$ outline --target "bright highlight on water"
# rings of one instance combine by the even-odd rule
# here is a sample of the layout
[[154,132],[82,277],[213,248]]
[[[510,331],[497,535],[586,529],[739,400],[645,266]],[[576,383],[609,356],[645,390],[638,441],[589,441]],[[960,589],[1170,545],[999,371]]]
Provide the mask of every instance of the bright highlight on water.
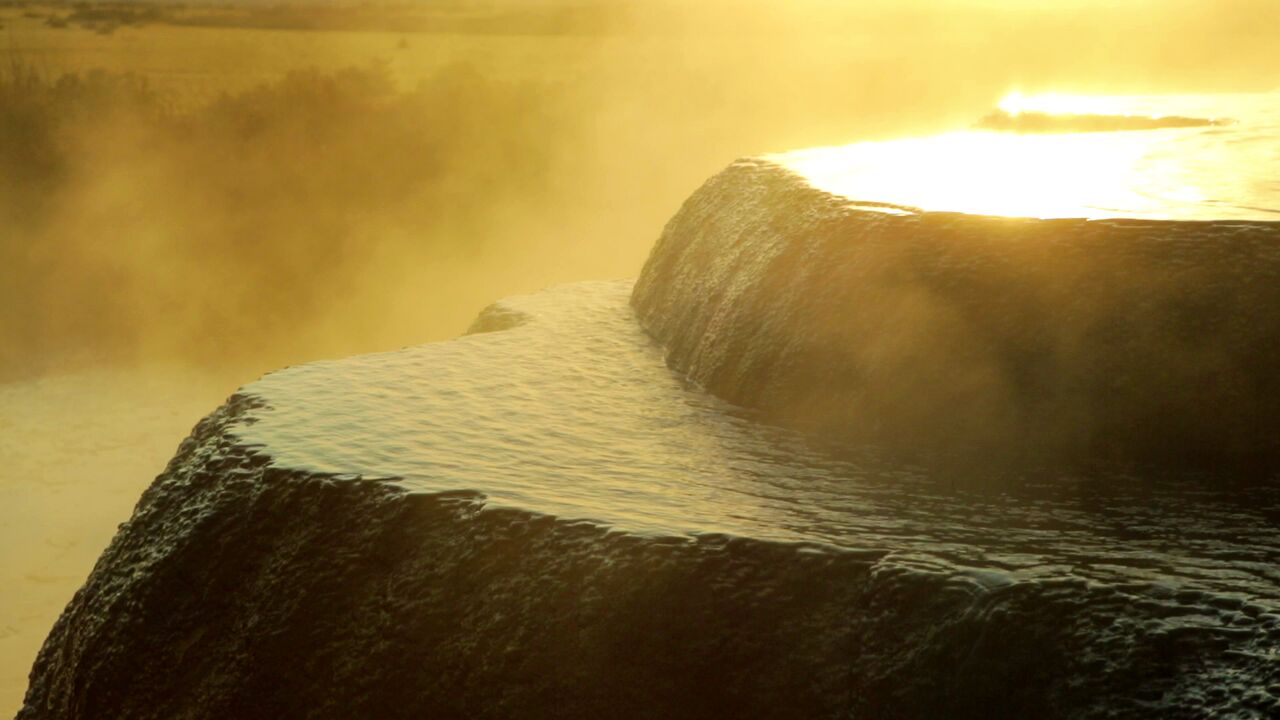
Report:
[[[182,691],[195,676],[228,716],[265,696],[282,708],[320,697],[372,717],[383,709],[435,709],[444,717],[955,717],[1265,717],[1280,711],[1280,524],[1280,383],[1274,372],[1280,324],[1280,189],[1270,173],[1280,150],[1280,95],[1170,98],[1009,98],[1001,108],[1011,132],[982,129],[739,160],[707,181],[672,216],[636,281],[584,282],[502,300],[483,311],[467,335],[451,341],[289,367],[245,386],[199,425],[142,500],[52,632],[34,670],[23,720],[77,705],[162,717],[205,704]],[[277,683],[281,657],[349,671],[342,683],[308,671]],[[1088,132],[1043,132],[1077,124]]]
[[801,150],[772,158],[809,179],[818,188],[850,198],[929,210],[1020,217],[1057,218],[1141,218],[1189,220],[1235,219],[1280,220],[1280,184],[1274,169],[1280,166],[1280,92],[1267,95],[1104,97],[1057,95],[1035,96],[1010,95],[999,106],[1005,111],[1148,117],[1176,116],[1212,120],[1231,118],[1232,124],[1134,131],[1049,134],[1045,135],[969,130],[931,137],[859,143],[843,147]]

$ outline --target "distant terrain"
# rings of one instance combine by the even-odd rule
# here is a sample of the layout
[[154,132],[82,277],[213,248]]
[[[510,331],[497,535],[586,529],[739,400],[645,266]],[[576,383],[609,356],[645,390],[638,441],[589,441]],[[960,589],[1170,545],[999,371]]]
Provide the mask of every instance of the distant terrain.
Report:
[[620,5],[605,3],[480,3],[463,1],[389,4],[280,3],[248,3],[78,2],[73,4],[5,3],[12,7],[23,7],[25,16],[42,20],[51,28],[81,27],[106,34],[120,27],[136,27],[155,24],[213,27],[390,32],[539,35],[554,34],[590,34],[613,31],[618,25]]

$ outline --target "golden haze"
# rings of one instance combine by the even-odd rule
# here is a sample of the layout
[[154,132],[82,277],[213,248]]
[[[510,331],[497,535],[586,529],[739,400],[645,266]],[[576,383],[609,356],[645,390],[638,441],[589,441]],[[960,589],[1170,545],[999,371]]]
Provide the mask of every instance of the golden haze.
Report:
[[[1098,94],[1272,90],[1280,87],[1280,4],[1272,0],[1002,0],[754,1],[492,0],[403,5],[123,5],[33,4],[0,0],[0,459],[0,642],[0,714],[19,703],[27,672],[45,634],[145,485],[193,422],[236,385],[277,366],[440,339],[462,331],[483,304],[559,281],[634,276],[667,219],[702,181],[738,156],[944,131],[967,126],[1013,89]],[[472,20],[446,27],[426,9],[436,6]]]
[[[66,6],[15,6],[3,9],[9,66],[0,89],[0,265],[3,269],[0,374],[18,376],[85,364],[173,361],[218,369],[237,381],[280,364],[404,345],[454,335],[490,299],[556,282],[634,274],[665,219],[701,180],[738,155],[941,130],[973,121],[1012,88],[1103,92],[1271,89],[1278,81],[1279,5],[1269,2],[1016,3],[1012,2],[812,2],[600,3],[586,23],[544,1],[483,33],[378,31],[364,8],[357,31],[248,27],[152,23],[100,32],[74,25],[58,30],[29,15],[64,15]],[[240,25],[265,25],[249,4]]]

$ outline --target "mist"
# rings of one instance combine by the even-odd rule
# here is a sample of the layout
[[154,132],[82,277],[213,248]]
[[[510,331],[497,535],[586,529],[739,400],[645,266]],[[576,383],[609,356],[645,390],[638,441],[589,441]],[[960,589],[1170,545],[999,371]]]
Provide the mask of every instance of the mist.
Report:
[[[462,3],[504,20],[486,25],[496,44],[530,23],[527,50],[500,58],[460,53],[429,68],[357,57],[337,41],[330,57],[270,79],[192,100],[140,73],[57,66],[9,35],[9,59],[0,86],[0,379],[86,366],[178,363],[240,380],[282,365],[456,336],[487,301],[577,279],[635,275],[665,222],[700,181],[740,155],[928,132],[970,124],[1010,89],[1118,92],[1266,90],[1276,85],[1280,6],[1267,2],[1062,2],[1034,10],[1013,2],[811,2],[609,3],[565,9],[548,2],[514,6]],[[430,24],[401,43],[433,43]]]
[[[87,3],[0,1],[0,508],[0,711],[19,704],[39,645],[147,485],[198,419],[244,382],[286,365],[398,348],[457,336],[489,302],[557,283],[637,276],[663,228],[704,180],[742,156],[968,128],[1010,91],[1107,94],[1242,92],[1280,90],[1280,3],[1275,0],[709,0],[450,0],[395,4],[308,2]],[[904,294],[877,315],[901,317],[902,338],[952,350],[962,342],[944,332],[950,308]],[[921,404],[900,402],[892,398],[901,425],[928,428]],[[889,369],[911,364],[906,353],[887,353]],[[845,320],[823,337],[849,337]],[[813,396],[829,403],[830,387],[822,384]],[[981,373],[969,385],[991,390]]]

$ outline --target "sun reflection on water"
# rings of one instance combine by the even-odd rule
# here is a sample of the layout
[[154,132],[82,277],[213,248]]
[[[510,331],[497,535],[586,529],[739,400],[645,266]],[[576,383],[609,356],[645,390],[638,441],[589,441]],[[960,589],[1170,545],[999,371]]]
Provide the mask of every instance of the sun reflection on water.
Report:
[[998,109],[1011,113],[1038,112],[1057,114],[1092,114],[1113,115],[1132,114],[1135,110],[1134,105],[1129,98],[1113,96],[1095,96],[1060,93],[1050,93],[1027,95],[1015,90],[1005,96],[998,104]]
[[928,210],[1016,217],[1128,217],[1184,219],[1249,219],[1280,220],[1280,204],[1270,170],[1280,157],[1279,95],[1159,98],[1094,97],[1057,94],[1030,96],[1012,93],[999,104],[1002,111],[1013,114],[1024,112],[1087,115],[1242,117],[1236,125],[1120,131],[1030,134],[976,130],[959,131],[931,137],[859,143],[843,147],[808,149],[772,157],[807,178],[815,187],[855,200],[881,202]]

